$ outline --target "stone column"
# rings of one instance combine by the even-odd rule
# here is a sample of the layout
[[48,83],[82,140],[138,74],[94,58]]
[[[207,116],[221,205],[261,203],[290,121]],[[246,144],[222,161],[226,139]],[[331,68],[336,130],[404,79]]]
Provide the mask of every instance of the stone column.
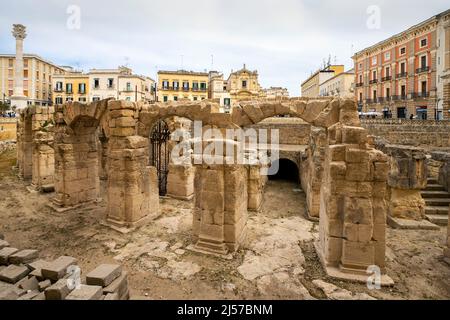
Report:
[[110,134],[107,165],[108,171],[108,191],[107,224],[124,231],[142,224],[158,215],[159,206],[158,182],[156,169],[149,166],[149,139],[135,135],[137,118],[135,104],[122,101],[112,101],[108,103],[109,111],[109,120]]
[[261,165],[249,165],[247,168],[247,172],[248,178],[247,182],[248,194],[248,210],[253,211],[259,211],[263,202],[264,188],[267,177],[261,174]]
[[246,234],[246,226],[248,217],[247,210],[247,172],[244,165],[208,165],[205,164],[196,166],[195,188],[195,203],[193,224],[194,236],[198,239],[195,246],[198,251],[223,255],[237,250],[244,239]]
[[182,164],[178,165],[170,163],[169,166],[169,170],[167,180],[167,196],[177,199],[184,200],[191,200],[194,196],[194,186],[195,168],[190,164]]
[[26,27],[20,24],[13,25],[13,29],[12,33],[16,40],[16,58],[15,65],[14,92],[11,98],[11,106],[16,106],[19,110],[27,107],[27,98],[24,94],[24,90],[23,85],[24,75],[23,46],[23,42],[26,37]]
[[[367,282],[367,267],[375,265],[384,273],[385,265],[386,198],[386,183],[389,166],[387,156],[380,151],[371,148],[368,144],[367,130],[359,127],[346,126],[339,123],[327,129],[329,145],[325,151],[324,173],[321,192],[319,235],[319,241],[316,245],[317,251],[328,274],[333,277],[353,280]],[[384,274],[381,280],[382,284],[391,284],[392,280]]]

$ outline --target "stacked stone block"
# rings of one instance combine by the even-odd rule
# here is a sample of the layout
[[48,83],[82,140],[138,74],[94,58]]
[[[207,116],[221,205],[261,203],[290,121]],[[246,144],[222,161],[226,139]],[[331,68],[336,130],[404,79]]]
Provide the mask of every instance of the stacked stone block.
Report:
[[259,211],[263,202],[264,188],[267,181],[267,176],[262,174],[262,169],[261,165],[247,165],[247,173],[248,181],[247,179],[248,199],[248,210],[253,211]]
[[32,179],[32,185],[39,190],[45,189],[46,190],[51,189],[53,185],[54,168],[53,131],[53,119],[54,107],[49,107],[31,106],[21,111],[20,118],[18,122],[17,145],[19,173],[24,179]]
[[345,273],[365,274],[368,267],[375,264],[384,271],[386,214],[386,181],[389,167],[387,156],[382,153],[369,147],[367,133],[364,128],[343,125],[339,123],[327,129],[329,145],[326,149],[324,177],[321,192],[320,217],[320,246],[319,251],[325,266],[336,268]]
[[167,196],[177,199],[184,200],[191,200],[194,195],[194,189],[195,167],[191,163],[187,164],[179,164],[181,165],[170,163],[169,167],[167,179]]
[[447,232],[446,244],[446,248],[444,250],[444,258],[446,262],[450,265],[450,206],[449,208],[449,220]]
[[[77,275],[73,271],[77,264],[77,258],[62,256],[52,261],[46,261],[38,259],[38,250],[20,250],[10,247],[9,243],[4,240],[0,240],[0,283],[4,282],[0,287],[5,289],[0,290],[0,300],[129,300],[128,275],[120,265],[101,265],[86,275],[85,282],[81,277],[81,269]],[[78,287],[74,280],[79,275],[81,283]]]
[[108,211],[107,222],[120,227],[131,227],[143,223],[148,219],[157,217],[159,208],[157,176],[156,168],[149,166],[149,139],[135,135],[136,131],[138,112],[136,104],[122,101],[110,101],[108,105],[109,109],[109,126],[110,132],[108,161]]

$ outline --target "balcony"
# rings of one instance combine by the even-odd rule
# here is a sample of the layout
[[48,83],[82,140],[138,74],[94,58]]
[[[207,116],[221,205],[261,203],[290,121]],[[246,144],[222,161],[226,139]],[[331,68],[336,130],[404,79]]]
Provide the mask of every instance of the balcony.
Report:
[[416,69],[416,73],[418,74],[420,73],[429,72],[430,68],[431,67],[425,66],[427,67],[423,67]]
[[382,78],[382,82],[384,82],[392,80],[392,76],[387,76]]
[[420,92],[418,93],[416,92],[411,94],[411,98],[414,99],[427,98],[431,95],[430,94],[429,92]]
[[408,74],[407,72],[401,72],[403,73],[398,73],[396,76],[397,79],[404,78],[405,78],[409,75]]
[[60,92],[61,93],[65,91],[61,88],[56,88],[55,87],[54,92]]
[[378,83],[378,79],[372,79],[374,80],[370,80],[369,83],[370,84],[374,84]]
[[362,83],[356,83],[355,86],[356,88],[361,87],[365,84],[361,82]]
[[402,101],[407,99],[407,96],[405,95],[394,95],[393,97],[392,95],[392,100],[395,101]]

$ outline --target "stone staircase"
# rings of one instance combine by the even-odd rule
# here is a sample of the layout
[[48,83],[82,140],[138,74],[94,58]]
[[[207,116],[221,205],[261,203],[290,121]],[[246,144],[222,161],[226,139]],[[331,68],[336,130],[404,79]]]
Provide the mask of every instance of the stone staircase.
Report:
[[433,223],[439,225],[444,226],[448,226],[448,222],[450,199],[450,193],[447,192],[443,186],[439,184],[437,180],[433,178],[428,178],[428,183],[427,188],[421,191],[422,198],[425,200],[426,204],[425,213],[428,220]]

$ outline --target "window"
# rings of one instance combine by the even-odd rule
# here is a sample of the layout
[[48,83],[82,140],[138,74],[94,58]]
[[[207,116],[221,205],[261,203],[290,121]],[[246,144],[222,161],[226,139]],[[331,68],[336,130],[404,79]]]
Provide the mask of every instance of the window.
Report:
[[386,52],[385,55],[385,60],[390,60],[391,56],[391,53],[390,52]]
[[93,102],[98,101],[100,101],[100,97],[93,97],[92,100]]
[[63,89],[63,83],[61,82],[56,82],[56,86],[55,91],[62,91]]
[[427,59],[426,55],[422,55],[424,56],[421,56],[421,67],[422,69],[426,68],[427,64]]
[[406,47],[402,47],[401,49],[400,47],[400,55],[405,55],[406,53]]
[[407,86],[403,85],[401,87],[401,95],[403,98],[406,97],[406,87]]
[[86,92],[86,84],[84,83],[80,83],[78,86],[78,90],[79,94],[85,94]]
[[86,97],[81,97],[77,100],[80,102],[86,102],[87,101]]
[[386,67],[385,72],[385,77],[390,77],[390,67]]
[[373,99],[374,101],[377,100],[377,90],[374,90],[373,93]]
[[113,88],[114,84],[114,80],[113,78],[109,78],[108,81],[108,88],[111,89]]
[[27,79],[28,77],[28,70],[24,70],[24,78]]
[[94,89],[98,89],[100,85],[100,82],[98,78],[95,78],[94,81]]
[[421,91],[422,93],[426,93],[427,91],[427,81],[422,81],[421,84]]
[[55,104],[63,104],[63,98],[61,97],[56,97],[55,100]]
[[359,63],[359,69],[362,69],[363,65],[362,67],[362,63]]
[[24,68],[28,68],[28,59],[24,59]]
[[248,81],[244,80],[242,82],[242,87],[245,88],[247,87],[247,82]]
[[359,93],[359,100],[362,104],[363,98],[363,94],[361,93]]
[[183,90],[189,90],[189,82],[188,81],[184,81],[183,84]]
[[69,94],[73,93],[72,83],[71,85],[71,83],[67,83],[66,86],[66,93]]
[[386,88],[386,98],[389,99],[390,97],[390,88]]
[[193,90],[197,91],[198,89],[199,91],[199,86],[198,82],[193,82],[192,86]]
[[372,65],[376,65],[377,63],[377,57],[375,56],[376,57],[372,57]]
[[126,97],[126,101],[131,101],[131,97]]
[[66,100],[66,102],[73,102],[73,97],[67,97]]
[[359,75],[359,83],[362,84],[363,82],[363,76],[361,75]]
[[224,98],[224,105],[226,106],[230,106],[231,104],[231,99],[229,98]]
[[173,81],[173,88],[174,90],[178,90],[179,88],[179,82],[177,81]]
[[178,101],[178,97],[176,96],[175,95],[173,99],[175,100],[173,101]]
[[425,39],[421,39],[420,42],[420,47],[422,48],[427,46],[427,38],[423,38]]
[[193,99],[195,101],[199,100],[198,99],[198,97],[194,96]]
[[374,70],[372,76],[372,80],[377,80],[377,72],[378,71]]
[[40,77],[39,71],[36,71],[36,79],[39,80],[39,75]]
[[163,101],[166,102],[168,101],[168,96],[163,96]]
[[405,74],[406,72],[406,66],[405,62],[402,62],[400,65],[401,74]]
[[8,62],[8,66],[9,68],[13,68],[14,60],[13,59],[9,59]]
[[200,89],[203,91],[207,90],[206,89],[206,83],[205,82],[201,82],[200,85]]

